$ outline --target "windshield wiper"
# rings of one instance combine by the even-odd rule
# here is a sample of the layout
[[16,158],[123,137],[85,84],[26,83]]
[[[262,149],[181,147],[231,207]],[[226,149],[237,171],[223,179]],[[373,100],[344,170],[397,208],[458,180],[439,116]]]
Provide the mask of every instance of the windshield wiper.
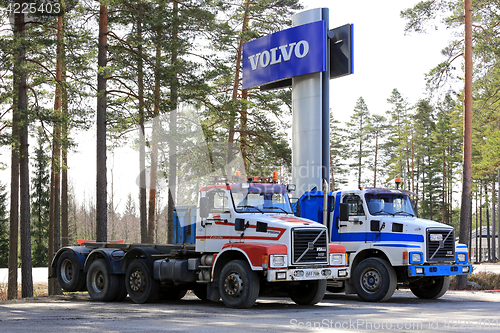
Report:
[[414,214],[404,211],[399,211],[394,214],[406,214],[413,217],[415,216]]
[[239,208],[252,208],[260,212],[261,213],[263,213],[263,211],[262,211],[258,208],[254,206],[248,205],[240,205],[236,207]]
[[379,211],[371,214],[373,215],[380,214],[380,213],[384,213],[394,216],[395,214],[382,210]]
[[281,207],[277,207],[271,206],[273,207],[264,207],[264,209],[280,209],[287,214],[290,213],[288,212],[282,208]]

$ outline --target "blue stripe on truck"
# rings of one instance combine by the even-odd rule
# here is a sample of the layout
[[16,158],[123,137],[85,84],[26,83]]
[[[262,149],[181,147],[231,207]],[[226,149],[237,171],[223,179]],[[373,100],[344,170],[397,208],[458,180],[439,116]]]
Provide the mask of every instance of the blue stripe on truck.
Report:
[[393,242],[415,242],[424,243],[424,236],[416,234],[404,234],[386,233],[364,232],[359,233],[344,233],[332,234],[332,241],[353,242],[363,242],[367,241],[374,242],[382,242],[386,241]]

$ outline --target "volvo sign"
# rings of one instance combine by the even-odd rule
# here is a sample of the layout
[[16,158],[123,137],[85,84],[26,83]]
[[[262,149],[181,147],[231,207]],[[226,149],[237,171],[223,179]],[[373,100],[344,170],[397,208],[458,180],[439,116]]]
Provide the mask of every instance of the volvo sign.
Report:
[[325,21],[317,21],[312,23],[306,24],[280,31],[247,43],[243,45],[243,89],[251,88],[269,83],[278,81],[300,75],[325,71],[326,51],[326,28]]

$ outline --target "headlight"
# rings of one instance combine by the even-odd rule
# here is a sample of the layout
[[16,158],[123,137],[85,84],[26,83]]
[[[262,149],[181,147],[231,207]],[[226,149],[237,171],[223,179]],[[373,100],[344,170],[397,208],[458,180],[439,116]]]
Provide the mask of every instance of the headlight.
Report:
[[464,253],[458,253],[457,256],[457,261],[460,262],[465,262],[466,260],[466,254]]
[[270,255],[269,258],[270,268],[280,268],[287,267],[287,255]]
[[330,265],[335,266],[345,266],[346,260],[346,258],[345,253],[331,253],[330,256]]
[[422,254],[420,253],[411,253],[411,263],[422,263]]

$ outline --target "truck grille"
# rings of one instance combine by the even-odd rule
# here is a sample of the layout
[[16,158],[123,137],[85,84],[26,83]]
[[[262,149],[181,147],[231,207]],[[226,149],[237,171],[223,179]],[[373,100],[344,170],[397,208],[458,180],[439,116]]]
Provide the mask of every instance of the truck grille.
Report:
[[292,251],[293,255],[292,262],[294,264],[311,264],[315,263],[326,264],[328,263],[327,248],[328,250],[327,233],[326,229],[311,229],[292,229]]
[[455,246],[454,229],[443,229],[427,229],[427,235],[426,239],[427,245],[427,261],[432,262],[444,261],[449,262],[455,262]]

